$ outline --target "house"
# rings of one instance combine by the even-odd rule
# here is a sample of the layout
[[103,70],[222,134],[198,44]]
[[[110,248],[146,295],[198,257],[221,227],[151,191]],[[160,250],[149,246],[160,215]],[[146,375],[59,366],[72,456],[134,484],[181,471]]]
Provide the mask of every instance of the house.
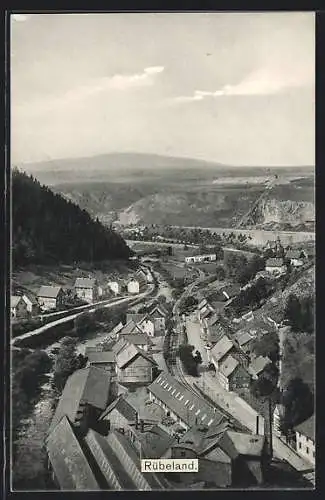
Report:
[[77,278],[74,286],[77,297],[89,303],[91,303],[97,300],[99,296],[98,291],[98,287],[96,278]]
[[305,257],[305,255],[303,251],[295,250],[290,250],[285,254],[285,258],[288,259],[288,260],[293,267],[300,267],[304,265]]
[[102,412],[106,407],[109,401],[111,380],[110,375],[107,371],[94,366],[90,366],[76,371],[68,378],[59,401],[50,426],[50,434],[64,416],[68,417],[69,421],[73,424],[74,428],[78,428],[81,432],[85,432],[90,426],[94,425]]
[[185,263],[188,264],[194,263],[211,262],[216,261],[216,253],[212,253],[210,254],[199,254],[185,257]]
[[22,297],[27,306],[27,310],[28,314],[32,316],[38,313],[39,311],[39,304],[37,300],[30,294],[23,294]]
[[283,258],[279,258],[275,257],[277,258],[270,258],[266,260],[265,268],[266,272],[267,272],[273,275],[280,274],[282,274],[286,272],[287,268],[284,262]]
[[221,288],[214,294],[215,299],[219,301],[227,301],[233,298],[239,294],[241,289],[240,285],[233,284],[232,285],[228,285]]
[[149,272],[151,277],[151,272],[146,269],[145,271],[141,268],[137,270],[137,271],[135,274],[135,279],[138,281],[140,290],[143,290],[147,285],[148,278],[148,274]]
[[63,289],[59,286],[41,286],[41,287],[37,295],[37,299],[40,306],[42,310],[48,310],[55,309],[58,307],[63,305],[64,299],[64,294]]
[[11,307],[11,318],[14,319],[24,319],[28,317],[28,314],[27,305],[22,296],[14,295],[11,298],[10,309]]
[[234,339],[237,341],[239,346],[244,352],[249,353],[251,352],[252,346],[256,336],[252,335],[249,331],[242,330],[244,331],[239,330],[234,336]]
[[251,377],[245,367],[241,364],[239,360],[235,358],[231,355],[228,355],[219,365],[218,377],[222,386],[228,391],[236,391],[236,389],[245,388],[249,388]]
[[225,358],[236,350],[235,344],[227,335],[223,335],[221,339],[215,344],[211,350],[211,361],[215,368],[218,373],[220,365]]
[[148,314],[150,318],[154,323],[154,326],[155,336],[160,336],[165,334],[167,317],[168,319],[169,315],[169,312],[166,307],[162,304],[157,304],[153,303],[148,309]]
[[118,383],[127,387],[148,385],[153,381],[156,365],[156,361],[143,350],[132,344],[127,344],[116,354],[116,365],[117,379]]
[[299,454],[310,462],[315,466],[315,414],[300,424],[295,427],[296,437],[296,449]]
[[151,316],[147,315],[145,317],[140,320],[137,324],[137,326],[141,329],[143,333],[145,333],[150,337],[154,337],[155,335],[155,326],[154,321],[149,317]]
[[162,457],[170,447],[175,440],[176,439],[163,429],[162,424],[156,423],[148,422],[143,419],[136,418],[135,422],[130,422],[126,434],[137,450],[139,454],[141,453],[142,458],[152,458],[154,459]]
[[251,358],[251,360],[250,364],[248,368],[248,371],[254,379],[257,379],[265,369],[268,366],[273,362],[267,357],[259,356],[255,356]]
[[133,311],[128,311],[126,317],[126,324],[130,323],[132,321],[136,324],[138,323],[147,316],[147,313],[137,313]]
[[165,414],[181,427],[187,429],[196,423],[203,423],[209,427],[213,424],[220,422],[224,419],[224,415],[220,413],[217,409],[211,406],[202,398],[196,395],[168,373],[165,372],[160,374],[148,388],[149,398],[153,403],[157,403],[165,412]]
[[85,353],[85,355],[88,359],[88,365],[91,366],[97,367],[107,371],[113,374],[113,373],[115,369],[115,357],[113,352],[111,351],[104,351],[98,352],[95,351],[91,352]]
[[97,479],[88,461],[78,438],[68,418],[63,415],[57,423],[53,427],[45,442],[45,444],[48,460],[48,467],[51,472],[52,479],[57,486],[62,490],[99,490],[101,489]]
[[140,291],[140,286],[139,281],[133,278],[128,282],[127,286],[127,290],[129,294],[138,294]]
[[218,487],[255,485],[262,484],[267,465],[267,456],[266,441],[264,436],[246,433],[229,422],[225,421],[209,426],[200,423],[191,427],[177,442],[173,444],[164,457],[169,458],[199,458],[199,471],[191,475],[187,473],[181,475],[181,481],[188,483],[195,481],[203,481]]

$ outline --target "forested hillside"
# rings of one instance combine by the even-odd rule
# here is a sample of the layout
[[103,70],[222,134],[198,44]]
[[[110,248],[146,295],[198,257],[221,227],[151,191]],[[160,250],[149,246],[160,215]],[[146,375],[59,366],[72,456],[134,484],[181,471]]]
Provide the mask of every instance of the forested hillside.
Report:
[[44,264],[82,262],[96,262],[113,259],[123,259],[129,257],[130,251],[123,239],[111,229],[106,229],[98,220],[94,221],[85,210],[81,210],[77,205],[64,199],[61,195],[55,194],[46,186],[42,186],[39,182],[14,168],[12,175],[12,255],[14,266],[22,266],[32,263]]

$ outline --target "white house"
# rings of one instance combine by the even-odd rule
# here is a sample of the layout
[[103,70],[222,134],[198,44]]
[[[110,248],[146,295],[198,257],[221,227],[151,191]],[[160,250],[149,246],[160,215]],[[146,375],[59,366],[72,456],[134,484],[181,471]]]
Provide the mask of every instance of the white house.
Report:
[[24,301],[26,304],[28,313],[31,315],[32,315],[38,312],[39,308],[39,305],[36,299],[31,296],[24,294],[22,297]]
[[141,320],[137,324],[143,332],[144,333],[145,333],[150,337],[154,337],[155,333],[155,326],[154,321],[152,321],[148,315]]
[[25,318],[28,316],[27,305],[22,296],[18,296],[14,295],[16,296],[11,296],[11,301],[10,305],[11,309],[11,318],[16,319],[20,319]]
[[63,304],[64,293],[62,288],[59,286],[41,286],[37,296],[39,305],[40,305],[41,309],[45,310],[49,310],[54,309],[59,306]]
[[281,258],[268,258],[266,262],[265,269],[268,273],[273,274],[280,274],[285,273],[287,269],[283,259]]
[[291,265],[294,267],[299,267],[303,266],[305,257],[304,252],[297,250],[290,250],[286,253],[285,257],[289,260]]
[[108,283],[108,287],[115,295],[119,295],[117,294],[121,293],[121,284],[117,281],[112,281]]
[[129,294],[138,294],[140,290],[139,281],[133,278],[128,282],[127,287],[127,289]]
[[186,264],[195,263],[209,262],[216,261],[216,254],[214,253],[210,253],[212,254],[204,254],[189,256],[185,257],[185,262]]
[[74,286],[76,294],[79,298],[84,300],[87,302],[91,303],[98,299],[98,289],[97,280],[94,278],[77,278]]
[[315,464],[315,414],[308,419],[302,423],[295,427],[296,437],[296,450],[301,456],[309,461],[313,464]]

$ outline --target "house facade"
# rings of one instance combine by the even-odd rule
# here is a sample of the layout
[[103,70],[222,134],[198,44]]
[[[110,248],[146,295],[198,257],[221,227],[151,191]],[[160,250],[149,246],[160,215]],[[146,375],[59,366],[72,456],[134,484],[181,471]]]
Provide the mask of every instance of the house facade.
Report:
[[147,316],[141,320],[138,324],[143,333],[147,334],[150,337],[154,337],[155,335],[155,325],[153,321],[148,317],[150,316]]
[[97,300],[99,296],[98,291],[98,287],[96,278],[77,278],[74,286],[77,297],[89,303],[91,303]]
[[228,356],[221,364],[218,373],[218,377],[220,381],[222,386],[228,391],[232,391],[236,392],[237,389],[245,388],[249,388],[251,379],[251,377],[249,373],[239,361],[232,356]]
[[133,278],[128,282],[127,286],[127,290],[129,294],[138,294],[140,290],[140,288],[139,281]]
[[37,297],[38,302],[42,310],[48,310],[55,309],[58,307],[63,305],[64,301],[64,293],[62,288],[58,286],[42,286],[39,291]]
[[299,425],[295,427],[296,437],[296,449],[299,455],[306,459],[314,465],[315,465],[315,417],[314,415]]
[[271,259],[267,259],[265,266],[265,270],[269,273],[274,275],[277,274],[282,274],[286,272],[287,268],[282,258],[269,258]]
[[142,350],[132,344],[128,344],[120,350],[116,357],[116,370],[118,383],[127,387],[134,386],[144,386],[152,383],[154,374],[154,368],[156,365],[155,361]]
[[286,254],[285,256],[293,267],[300,267],[304,265],[305,257],[305,256],[304,252],[297,250],[289,250]]
[[185,257],[185,263],[188,264],[194,263],[211,262],[216,261],[216,254],[214,253],[210,253],[212,254],[206,254],[196,255]]
[[22,319],[27,318],[29,314],[27,309],[27,305],[22,296],[18,296],[14,295],[15,296],[11,296],[11,301],[10,305],[11,311],[11,318],[14,319]]

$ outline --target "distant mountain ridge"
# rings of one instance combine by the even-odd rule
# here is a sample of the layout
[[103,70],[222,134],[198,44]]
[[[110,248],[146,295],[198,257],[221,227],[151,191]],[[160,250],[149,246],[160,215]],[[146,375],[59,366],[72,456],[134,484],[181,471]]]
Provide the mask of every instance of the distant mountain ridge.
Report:
[[[122,177],[128,179],[128,175],[132,178],[136,175],[137,179],[168,175],[169,171],[174,174],[186,171],[201,171],[203,176],[205,172],[227,172],[237,175],[244,170],[251,172],[251,175],[259,175],[266,174],[271,168],[273,172],[277,169],[282,170],[291,167],[271,167],[265,166],[257,167],[233,166],[215,162],[184,157],[166,156],[157,154],[135,153],[110,153],[87,157],[58,159],[17,165],[20,169],[34,175],[42,182],[53,185],[62,183],[81,182],[108,180],[113,181]],[[313,167],[294,167],[296,172],[299,168],[305,170]]]

